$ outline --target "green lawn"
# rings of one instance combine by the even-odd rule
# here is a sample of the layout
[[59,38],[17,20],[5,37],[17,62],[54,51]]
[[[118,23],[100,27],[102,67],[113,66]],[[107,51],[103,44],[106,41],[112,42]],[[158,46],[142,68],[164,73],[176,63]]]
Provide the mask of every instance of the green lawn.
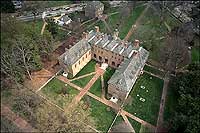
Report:
[[81,78],[73,81],[71,82],[79,86],[80,87],[84,88],[91,79],[93,78],[94,74],[83,78]]
[[177,92],[170,87],[170,85],[169,85],[167,93],[166,101],[164,111],[164,121],[166,121],[170,120],[173,116],[175,111],[176,106],[178,105],[178,100],[177,102],[178,96]]
[[[163,85],[163,80],[160,79],[156,77],[154,77],[146,73],[144,73],[136,82],[130,94],[130,95],[133,99],[132,103],[125,106],[125,110],[142,119],[154,125],[156,125],[157,118],[158,114],[161,97]],[[146,100],[143,102],[138,99],[143,98]],[[144,86],[145,88],[146,89],[142,89],[141,86]],[[147,91],[148,89],[148,93]],[[140,96],[137,96],[138,95]]]
[[87,102],[89,102],[90,106],[90,108],[89,106],[90,116],[93,117],[96,126],[95,126],[97,130],[105,132],[108,130],[112,122],[113,121],[116,114],[111,110],[109,112],[107,109],[108,106],[107,106],[100,102],[88,96],[84,96],[82,100],[82,101]]
[[121,31],[119,33],[119,37],[122,39],[125,37],[132,26],[136,21],[139,16],[140,16],[142,12],[145,8],[147,6],[138,6],[140,7],[136,7],[135,10],[134,8],[129,17],[124,20],[123,21],[124,25],[122,27],[119,31]]
[[154,68],[147,65],[144,66],[144,70],[145,70],[152,73],[156,75],[158,75],[162,77],[164,77],[165,73],[159,70]]
[[105,90],[106,88],[106,94],[107,92],[108,83],[107,83],[112,76],[114,74],[115,70],[114,68],[108,67],[105,72],[103,76],[104,80]]
[[94,94],[99,97],[101,97],[102,91],[101,80],[100,76],[92,86],[89,91],[90,92]]
[[200,47],[193,47],[191,52],[192,56],[192,62],[200,62],[200,54],[199,50],[200,52]]
[[134,129],[136,133],[139,133],[141,126],[142,125],[138,122],[130,118],[128,118],[129,121]]
[[[165,41],[165,37],[168,30],[165,24],[163,23],[162,22],[160,26],[160,18],[156,12],[150,7],[141,19],[140,23],[134,31],[132,35],[129,40],[132,41],[135,39],[137,39],[141,41],[147,41],[145,42],[144,42],[140,45],[142,46],[150,52],[149,58],[151,59],[158,60],[159,54],[159,50],[162,45],[164,45]],[[167,24],[171,29],[174,27],[179,25],[180,24],[178,20],[171,16],[169,12],[165,13],[165,21]]]
[[83,67],[85,68],[81,68],[83,69],[75,75],[77,76],[73,77],[76,78],[83,75],[93,72],[95,72],[95,68],[96,62],[95,60],[91,60],[91,61],[87,63],[88,64]]
[[[53,102],[59,106],[63,108],[70,103],[74,96],[78,94],[79,91],[68,85],[69,86],[65,86],[65,83],[55,78],[47,84],[41,91],[40,89],[40,94],[45,95],[45,97]],[[67,93],[66,97],[65,95],[64,97],[62,93],[61,95],[61,92],[63,88],[66,89]]]

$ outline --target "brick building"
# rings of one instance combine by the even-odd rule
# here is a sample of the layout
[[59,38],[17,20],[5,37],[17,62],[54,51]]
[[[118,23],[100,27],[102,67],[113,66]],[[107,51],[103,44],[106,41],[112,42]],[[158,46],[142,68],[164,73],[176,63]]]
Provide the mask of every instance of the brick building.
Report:
[[99,31],[99,27],[95,26],[96,30],[92,30],[89,32],[84,34],[83,38],[76,44],[72,48],[68,50],[62,55],[59,57],[59,61],[62,66],[66,72],[70,73],[74,76],[92,59],[96,60],[97,62],[106,63],[111,67],[116,68],[116,71],[108,82],[108,93],[113,96],[119,99],[123,100],[128,95],[132,88],[137,78],[140,74],[147,60],[149,54],[150,53],[143,48],[139,46],[139,40],[135,40],[134,42],[125,42],[118,37],[118,31],[114,32],[113,36],[103,33]]
[[100,1],[88,1],[86,6],[85,9],[85,16],[90,17],[88,18],[93,18],[97,17],[102,14],[103,14],[104,8],[103,2],[102,4]]

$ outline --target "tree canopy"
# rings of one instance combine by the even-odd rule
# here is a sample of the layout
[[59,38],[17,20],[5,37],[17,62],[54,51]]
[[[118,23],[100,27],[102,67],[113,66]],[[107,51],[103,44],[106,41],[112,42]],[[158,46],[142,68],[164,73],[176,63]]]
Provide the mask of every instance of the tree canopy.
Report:
[[198,63],[194,63],[196,64],[190,64],[188,67],[189,72],[183,73],[179,73],[176,78],[173,79],[171,84],[170,87],[178,92],[178,105],[176,106],[173,118],[171,119],[172,127],[171,131],[169,132],[185,132],[196,133],[200,132],[200,128],[199,130],[200,125],[199,121],[200,111],[199,113],[200,107],[200,79],[200,64]]

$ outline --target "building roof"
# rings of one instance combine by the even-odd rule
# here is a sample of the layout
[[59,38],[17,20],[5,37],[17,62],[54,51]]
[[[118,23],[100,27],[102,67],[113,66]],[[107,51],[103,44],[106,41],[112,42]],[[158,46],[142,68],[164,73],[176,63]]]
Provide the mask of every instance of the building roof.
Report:
[[67,22],[72,19],[70,18],[66,15],[63,16],[59,19],[64,22]]
[[102,3],[99,1],[88,1],[87,4],[86,8],[89,7],[95,7],[93,8],[98,9],[104,6],[103,3]]
[[144,49],[145,48],[140,47],[137,54],[135,55],[131,55],[133,56],[129,58],[131,59],[125,58],[124,60],[117,69],[111,78],[108,82],[108,84],[111,84],[115,86],[120,90],[126,92],[130,91],[132,88],[137,78],[138,73],[139,73],[141,68],[144,66],[149,54],[149,52]]

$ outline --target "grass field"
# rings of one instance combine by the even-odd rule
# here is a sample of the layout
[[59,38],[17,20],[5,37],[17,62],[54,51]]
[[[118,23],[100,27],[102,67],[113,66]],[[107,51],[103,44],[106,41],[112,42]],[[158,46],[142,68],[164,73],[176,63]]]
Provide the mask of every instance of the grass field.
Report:
[[102,91],[101,80],[100,76],[92,86],[89,91],[90,92],[94,94],[99,97],[101,97]]
[[85,102],[86,102],[86,101],[90,103],[89,111],[91,112],[90,116],[95,120],[96,129],[100,131],[106,132],[109,128],[116,114],[111,110],[109,112],[107,109],[108,106],[107,106],[100,102],[88,96],[83,96],[85,97],[81,100]]
[[75,80],[72,81],[72,83],[73,83],[80,87],[84,88],[91,79],[93,78],[94,74],[83,78],[82,78]]
[[199,50],[200,52],[200,47],[193,47],[191,52],[192,56],[192,62],[200,62],[200,54]]
[[156,75],[158,75],[162,77],[164,77],[165,73],[159,70],[154,68],[147,65],[144,66],[144,70],[145,70],[152,73]]
[[123,20],[123,25],[121,29],[119,29],[120,33],[119,31],[119,36],[121,39],[125,39],[123,38],[125,37],[132,26],[136,21],[139,16],[140,16],[142,12],[145,8],[147,6],[138,6],[140,7],[136,7],[135,10],[134,8],[129,17],[125,18],[125,20]]
[[175,111],[176,105],[177,107],[178,102],[177,100],[178,96],[177,92],[171,88],[170,89],[170,84],[167,92],[165,107],[164,110],[164,121],[168,121],[169,120],[173,117]]
[[132,41],[135,39],[137,39],[143,42],[141,45],[142,46],[150,52],[150,54],[149,58],[151,59],[158,60],[159,54],[159,50],[162,45],[164,45],[165,41],[165,37],[168,31],[168,29],[166,25],[164,24],[166,23],[171,29],[174,27],[179,25],[180,24],[178,20],[172,17],[170,13],[165,13],[165,22],[161,23],[160,22],[160,17],[159,17],[157,12],[156,12],[150,7],[141,19],[141,20],[139,23],[139,24],[133,33],[129,40]]
[[[125,110],[142,119],[154,125],[156,125],[157,118],[158,114],[161,97],[163,84],[163,80],[160,79],[152,76],[146,73],[144,73],[136,82],[130,94],[130,95],[133,99],[132,103],[125,106]],[[144,98],[145,100],[143,103],[140,99],[140,98]],[[144,86],[145,88],[146,89],[142,89],[141,86]]]
[[136,133],[139,133],[141,126],[142,125],[138,122],[130,118],[128,118],[129,121],[134,129]]
[[83,67],[85,68],[81,68],[83,69],[79,72],[77,74],[74,78],[76,78],[83,75],[93,72],[95,72],[95,68],[96,62],[95,60],[92,60],[88,63],[86,63],[88,64]]
[[113,74],[114,74],[115,70],[114,68],[108,67],[105,72],[103,76],[104,80],[105,90],[107,94],[107,91],[108,83],[107,83]]
[[[41,91],[40,89],[40,94],[45,95],[45,97],[53,102],[62,108],[63,108],[69,104],[75,95],[77,95],[79,91],[68,85],[69,86],[65,86],[65,85],[66,84],[61,81],[55,78],[56,79],[54,79],[47,84]],[[62,91],[62,89],[66,89],[67,95],[65,96],[63,96]]]

